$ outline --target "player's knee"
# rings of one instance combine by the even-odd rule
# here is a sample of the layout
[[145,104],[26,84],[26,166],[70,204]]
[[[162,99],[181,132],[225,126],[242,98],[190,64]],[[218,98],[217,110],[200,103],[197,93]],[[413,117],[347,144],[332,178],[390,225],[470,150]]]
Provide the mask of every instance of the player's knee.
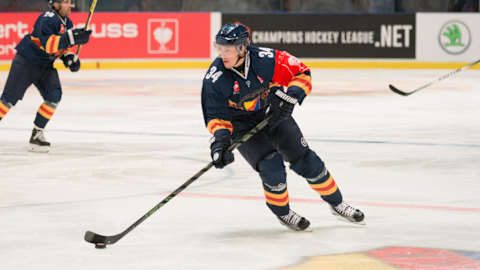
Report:
[[14,106],[15,105],[11,102],[7,100],[6,100],[2,98],[4,97],[0,98],[0,102],[6,107],[10,109],[10,108]]
[[259,162],[258,167],[260,175],[262,179],[263,183],[267,185],[266,187],[272,187],[275,189],[276,186],[283,184],[285,184],[286,180],[286,176],[285,167],[283,163],[283,159],[279,153],[276,152],[271,154]]
[[57,104],[61,101],[62,95],[62,91],[59,89],[55,91],[52,91],[45,96],[45,101],[56,105]]
[[10,106],[8,107],[12,107],[16,105],[16,104],[20,99],[20,98],[13,96],[8,95],[4,92],[0,98],[0,101],[4,104]]
[[310,149],[308,149],[306,153],[300,158],[294,162],[291,163],[290,168],[298,174],[306,178],[313,178],[319,175],[325,168],[324,162],[317,156],[315,152]]

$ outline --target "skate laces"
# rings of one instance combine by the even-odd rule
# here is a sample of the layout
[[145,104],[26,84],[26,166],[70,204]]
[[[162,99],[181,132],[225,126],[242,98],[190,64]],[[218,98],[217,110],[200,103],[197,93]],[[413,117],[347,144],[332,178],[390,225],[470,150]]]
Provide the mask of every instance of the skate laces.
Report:
[[46,140],[44,136],[43,130],[36,129],[36,132],[34,136],[33,137],[34,140],[37,140],[45,142]]
[[285,222],[293,225],[297,225],[300,221],[302,217],[295,212],[291,210],[290,209],[288,214],[283,216],[278,216]]
[[341,203],[335,207],[334,207],[336,211],[340,214],[344,216],[353,217],[354,213],[355,213],[356,209],[349,205],[343,202]]

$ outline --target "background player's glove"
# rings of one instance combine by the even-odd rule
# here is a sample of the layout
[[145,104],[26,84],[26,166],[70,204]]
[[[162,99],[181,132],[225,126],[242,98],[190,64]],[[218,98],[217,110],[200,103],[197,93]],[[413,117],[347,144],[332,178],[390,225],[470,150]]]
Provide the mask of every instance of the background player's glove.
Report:
[[90,30],[85,30],[82,28],[74,28],[76,29],[71,29],[67,30],[65,34],[67,38],[68,42],[70,46],[79,45],[88,43],[90,35],[91,35],[92,31]]
[[280,89],[275,89],[277,90],[271,92],[269,96],[269,101],[270,105],[267,110],[267,114],[272,116],[269,122],[269,126],[270,130],[274,129],[282,122],[292,116],[294,106],[298,103],[297,99],[296,99],[288,95]]
[[231,136],[228,130],[223,129],[215,132],[214,136],[212,137],[210,146],[211,150],[211,156],[213,164],[216,168],[222,168],[234,161],[234,156],[232,152],[228,150],[228,149],[231,144]]
[[80,59],[77,59],[77,61],[73,61],[75,57],[73,53],[69,53],[60,57],[64,64],[66,68],[68,68],[73,72],[77,72],[80,68]]

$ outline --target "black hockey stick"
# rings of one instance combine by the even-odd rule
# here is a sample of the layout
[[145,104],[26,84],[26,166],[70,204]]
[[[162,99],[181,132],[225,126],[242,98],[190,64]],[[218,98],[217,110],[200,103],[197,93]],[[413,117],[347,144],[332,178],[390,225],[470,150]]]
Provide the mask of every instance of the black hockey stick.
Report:
[[394,92],[400,95],[407,96],[412,94],[425,88],[426,88],[435,83],[443,80],[452,76],[457,73],[469,68],[470,67],[480,62],[480,59],[477,60],[466,65],[451,72],[440,77],[435,80],[415,89],[411,91],[403,91],[397,88],[391,84],[389,84],[389,88]]
[[[95,244],[95,248],[104,248],[108,245],[114,244],[139,225],[160,208],[177,195],[185,189],[192,183],[207,171],[213,166],[213,162],[210,162],[202,169],[193,176],[187,181],[171,193],[155,206],[134,223],[121,233],[114,235],[106,236],[89,231],[85,232],[84,238],[87,242]],[[252,129],[231,145],[228,150],[232,151],[251,138],[255,134],[266,126],[268,122],[271,117],[269,116],[258,124]]]
[[[93,0],[89,10],[89,14],[85,25],[84,30],[88,30],[90,23],[91,20],[97,3],[97,0]],[[78,60],[81,47],[81,45],[78,45],[78,47],[76,53],[74,57],[74,62],[76,62]]]

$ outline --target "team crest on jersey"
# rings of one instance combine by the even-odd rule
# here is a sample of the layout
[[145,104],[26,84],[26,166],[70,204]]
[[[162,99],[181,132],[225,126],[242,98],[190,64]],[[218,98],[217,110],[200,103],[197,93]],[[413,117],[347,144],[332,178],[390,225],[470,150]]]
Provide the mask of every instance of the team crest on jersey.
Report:
[[62,23],[61,26],[59,33],[65,33],[65,27]]
[[291,55],[289,55],[288,61],[289,65],[294,66],[298,66],[300,65],[300,61],[295,57]]
[[240,90],[240,89],[239,85],[237,81],[235,81],[233,87],[233,95],[239,94]]

